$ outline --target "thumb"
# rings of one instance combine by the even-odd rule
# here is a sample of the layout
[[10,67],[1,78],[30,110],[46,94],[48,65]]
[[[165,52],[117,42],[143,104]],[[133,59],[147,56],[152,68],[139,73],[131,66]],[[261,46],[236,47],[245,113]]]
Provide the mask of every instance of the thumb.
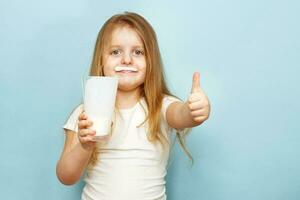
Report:
[[193,79],[191,93],[198,92],[201,90],[200,83],[200,76],[199,72],[195,72],[193,75]]

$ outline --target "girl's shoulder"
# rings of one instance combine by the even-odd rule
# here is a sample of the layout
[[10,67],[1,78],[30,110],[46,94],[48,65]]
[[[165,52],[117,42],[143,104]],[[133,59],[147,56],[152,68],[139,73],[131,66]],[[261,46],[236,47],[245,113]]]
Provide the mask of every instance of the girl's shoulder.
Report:
[[68,117],[64,125],[63,126],[64,129],[68,129],[73,131],[76,132],[78,131],[77,123],[78,121],[78,117],[83,110],[83,105],[82,103],[74,107],[73,110],[70,112]]
[[73,109],[69,114],[69,118],[77,118],[80,114],[81,113],[83,112],[84,108],[83,103],[79,103],[81,104],[76,105]]
[[81,113],[83,111],[84,107],[83,108],[83,103],[78,104],[80,105],[75,106],[72,112],[72,113],[76,112],[77,113]]

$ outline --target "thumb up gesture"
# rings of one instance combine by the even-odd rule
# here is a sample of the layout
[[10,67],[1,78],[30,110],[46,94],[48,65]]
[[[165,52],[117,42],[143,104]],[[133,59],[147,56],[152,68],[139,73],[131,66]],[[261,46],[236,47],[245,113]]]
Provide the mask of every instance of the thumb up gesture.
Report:
[[193,75],[193,79],[192,84],[191,93],[188,98],[188,105],[190,112],[191,116],[192,116],[194,121],[198,123],[201,123],[207,119],[208,119],[210,112],[210,104],[208,98],[201,87],[200,82],[200,74],[197,72],[196,71]]

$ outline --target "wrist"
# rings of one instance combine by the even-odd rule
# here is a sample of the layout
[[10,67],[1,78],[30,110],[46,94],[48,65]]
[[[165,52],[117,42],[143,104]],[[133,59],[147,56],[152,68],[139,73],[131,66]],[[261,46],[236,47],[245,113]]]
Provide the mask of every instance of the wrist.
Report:
[[191,114],[190,113],[189,102],[187,101],[185,102],[184,102],[183,106],[182,104],[181,113],[180,112],[181,116],[184,116],[184,118],[188,118],[188,119],[192,118]]
[[82,153],[83,152],[85,154],[92,154],[93,151],[95,147],[91,147],[87,145],[85,145],[81,143],[79,143],[79,147]]
[[185,118],[183,119],[186,119],[186,123],[189,125],[186,127],[194,127],[200,125],[201,123],[195,121],[193,116],[192,116],[190,107],[190,103],[191,102],[187,101],[183,104],[181,111],[181,115]]

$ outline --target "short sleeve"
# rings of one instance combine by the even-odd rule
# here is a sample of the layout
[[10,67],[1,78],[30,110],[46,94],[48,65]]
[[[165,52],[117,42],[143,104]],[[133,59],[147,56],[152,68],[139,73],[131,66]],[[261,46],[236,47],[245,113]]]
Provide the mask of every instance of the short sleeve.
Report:
[[62,128],[65,129],[71,130],[75,132],[78,132],[78,118],[80,114],[81,112],[82,114],[83,108],[83,104],[81,104],[75,108],[72,112],[69,117],[66,121],[66,122],[63,126]]

